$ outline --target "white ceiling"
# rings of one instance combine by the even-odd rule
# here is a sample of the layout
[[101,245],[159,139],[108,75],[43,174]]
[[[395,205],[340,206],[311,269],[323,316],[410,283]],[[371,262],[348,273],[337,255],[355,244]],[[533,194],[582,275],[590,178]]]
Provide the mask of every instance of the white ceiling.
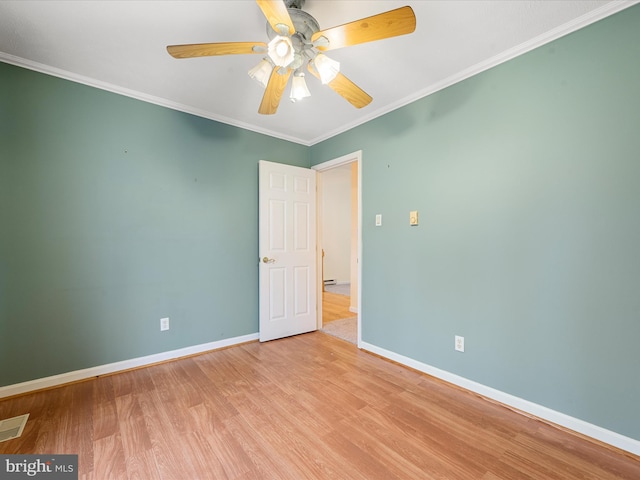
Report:
[[342,24],[409,4],[417,16],[417,28],[413,34],[331,51],[329,55],[340,62],[342,72],[373,97],[373,102],[359,111],[312,76],[306,76],[313,96],[295,104],[288,101],[288,87],[276,115],[266,116],[256,113],[264,90],[246,74],[260,59],[260,55],[237,55],[176,60],[167,54],[165,47],[171,44],[267,40],[265,19],[254,0],[208,1],[56,1],[2,0],[0,4],[0,61],[18,65],[306,145],[311,145],[415,100],[630,6],[639,1],[584,0],[580,1],[548,0],[519,1],[353,0],[308,0],[302,9],[315,17],[322,29]]

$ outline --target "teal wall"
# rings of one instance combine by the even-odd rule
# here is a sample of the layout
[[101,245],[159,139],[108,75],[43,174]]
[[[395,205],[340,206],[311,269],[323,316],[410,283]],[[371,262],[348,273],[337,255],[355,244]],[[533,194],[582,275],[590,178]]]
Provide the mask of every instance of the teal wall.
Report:
[[[640,6],[636,6],[467,80],[310,148],[312,165],[362,149],[363,245],[362,317],[364,341],[636,439],[640,440],[640,380],[640,135]],[[454,335],[465,336],[466,353],[454,352]],[[420,212],[420,226],[409,227],[409,210]],[[373,226],[376,213],[383,215],[383,227]]]
[[[309,148],[0,63],[0,386],[258,332],[257,166],[259,158],[309,167]],[[171,318],[171,330],[160,333],[159,318],[167,316]]]

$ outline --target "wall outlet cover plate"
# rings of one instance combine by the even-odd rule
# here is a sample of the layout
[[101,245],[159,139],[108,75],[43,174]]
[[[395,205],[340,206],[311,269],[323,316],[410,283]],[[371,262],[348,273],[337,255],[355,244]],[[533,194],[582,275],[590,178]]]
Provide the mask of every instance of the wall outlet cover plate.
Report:
[[160,321],[160,330],[163,331],[169,330],[169,318],[161,318]]

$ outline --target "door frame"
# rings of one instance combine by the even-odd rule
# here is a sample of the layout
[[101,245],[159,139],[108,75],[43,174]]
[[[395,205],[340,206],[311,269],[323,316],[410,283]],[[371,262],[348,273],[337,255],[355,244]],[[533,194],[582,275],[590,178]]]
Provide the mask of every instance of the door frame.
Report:
[[[362,150],[357,151],[310,167],[320,173],[337,167],[356,162],[358,167],[357,190],[357,275],[358,281],[357,304],[357,347],[361,349],[361,342],[362,306],[361,304],[362,292],[362,181]],[[317,215],[316,241],[317,255],[317,265],[316,269],[317,275],[317,328],[322,329],[322,288],[323,284],[322,271],[322,234],[323,224],[322,181],[322,175],[317,175],[317,197],[316,201]]]

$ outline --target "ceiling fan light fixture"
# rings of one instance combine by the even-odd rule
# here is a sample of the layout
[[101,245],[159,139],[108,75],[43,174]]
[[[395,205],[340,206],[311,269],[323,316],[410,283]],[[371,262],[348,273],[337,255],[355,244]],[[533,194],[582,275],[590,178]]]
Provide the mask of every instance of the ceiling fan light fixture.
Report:
[[314,61],[314,65],[318,73],[323,84],[327,84],[334,80],[338,74],[340,70],[340,63],[330,58],[323,54],[318,54]]
[[266,88],[273,69],[273,67],[270,61],[266,59],[264,59],[254,67],[248,71],[248,75],[255,80],[261,85]]
[[271,40],[268,45],[268,55],[275,65],[282,67],[286,67],[293,62],[295,53],[293,44],[290,37],[278,35]]
[[301,73],[294,76],[292,80],[292,84],[290,96],[291,101],[295,102],[311,96],[310,91],[309,91],[304,77],[304,73]]

